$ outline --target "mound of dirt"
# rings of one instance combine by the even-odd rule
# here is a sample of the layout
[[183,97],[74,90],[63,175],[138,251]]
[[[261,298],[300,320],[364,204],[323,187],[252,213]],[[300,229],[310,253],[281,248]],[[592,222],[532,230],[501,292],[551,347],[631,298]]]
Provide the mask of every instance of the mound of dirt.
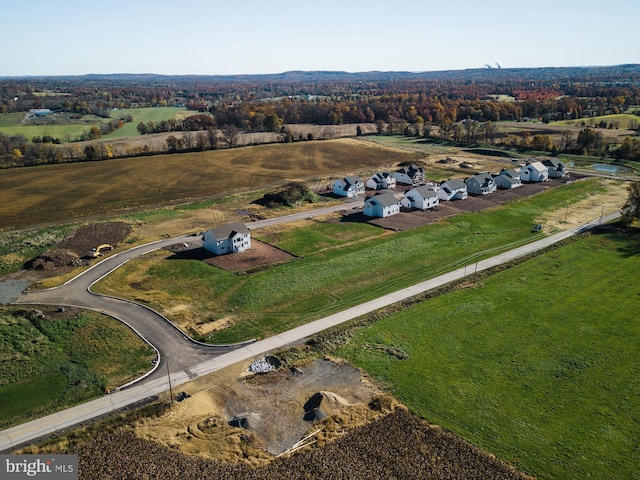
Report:
[[71,251],[60,248],[57,248],[43,253],[39,255],[25,264],[25,268],[31,270],[39,270],[50,271],[65,266],[79,266],[82,262],[78,255]]
[[25,264],[24,268],[30,270],[51,271],[63,267],[80,266],[87,262],[83,258],[90,254],[91,249],[103,244],[116,245],[124,240],[130,232],[130,225],[120,222],[106,222],[81,226],[68,236],[55,248],[39,255]]
[[343,408],[350,405],[349,401],[339,395],[329,391],[321,391],[316,393],[307,401],[303,407],[305,412],[304,419],[308,421],[316,422],[333,415]]

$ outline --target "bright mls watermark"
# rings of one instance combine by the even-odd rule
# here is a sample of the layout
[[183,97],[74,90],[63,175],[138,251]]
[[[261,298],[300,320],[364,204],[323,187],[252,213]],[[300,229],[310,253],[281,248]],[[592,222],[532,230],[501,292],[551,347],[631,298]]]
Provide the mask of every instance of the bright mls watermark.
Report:
[[72,455],[0,455],[0,479],[4,480],[25,479],[72,480],[78,480],[78,456],[74,454]]

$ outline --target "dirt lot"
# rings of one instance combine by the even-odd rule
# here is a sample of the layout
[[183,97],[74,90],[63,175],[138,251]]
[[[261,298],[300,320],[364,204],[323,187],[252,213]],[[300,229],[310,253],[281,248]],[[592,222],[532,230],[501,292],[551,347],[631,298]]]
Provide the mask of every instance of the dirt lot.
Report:
[[59,244],[56,248],[40,254],[25,265],[27,269],[51,272],[56,275],[65,273],[64,268],[70,269],[74,267],[85,265],[90,260],[89,256],[91,249],[103,244],[108,244],[115,247],[127,237],[131,229],[130,225],[120,222],[105,222],[81,226]]
[[207,257],[203,260],[207,263],[233,272],[250,270],[275,263],[283,262],[288,260],[294,258],[291,254],[277,248],[254,239],[251,239],[251,249],[244,252],[240,252],[232,255],[225,255],[215,256],[207,252]]
[[[343,415],[344,422],[352,423],[347,428],[365,423],[375,416],[367,407],[376,393],[359,371],[347,364],[320,359],[293,371],[287,368],[255,375],[248,373],[249,363],[212,375],[188,385],[186,391],[191,397],[176,405],[164,416],[146,421],[136,427],[137,434],[144,438],[156,441],[182,452],[220,459],[237,459],[235,453],[236,443],[241,435],[250,436],[252,445],[270,454],[257,456],[264,458],[283,453],[295,445],[313,426],[313,420],[317,418],[305,405],[316,395],[320,394],[322,398],[317,407],[325,416],[349,411],[348,415]],[[246,428],[235,428],[228,425],[234,418],[245,424]],[[226,451],[222,445],[223,436],[232,448]]]

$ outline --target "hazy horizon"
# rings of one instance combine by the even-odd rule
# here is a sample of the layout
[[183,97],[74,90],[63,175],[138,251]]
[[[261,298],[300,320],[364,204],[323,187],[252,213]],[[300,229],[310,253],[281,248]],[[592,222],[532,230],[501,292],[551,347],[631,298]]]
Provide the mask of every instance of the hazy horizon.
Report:
[[[619,33],[621,20],[640,17],[640,2],[632,0],[540,0],[534,3],[500,0],[443,2],[430,0],[407,1],[395,6],[379,0],[326,0],[322,2],[284,0],[275,5],[255,0],[235,3],[212,0],[186,0],[178,5],[167,0],[126,2],[117,0],[102,4],[89,4],[75,0],[46,1],[16,2],[0,0],[0,5],[7,14],[0,36],[5,46],[0,54],[0,77],[10,77],[106,74],[207,75],[252,75],[275,74],[292,71],[383,72],[410,72],[414,73],[477,69],[489,64],[494,68],[540,68],[606,66],[640,63],[639,55]],[[614,29],[617,35],[610,35],[606,29]]]

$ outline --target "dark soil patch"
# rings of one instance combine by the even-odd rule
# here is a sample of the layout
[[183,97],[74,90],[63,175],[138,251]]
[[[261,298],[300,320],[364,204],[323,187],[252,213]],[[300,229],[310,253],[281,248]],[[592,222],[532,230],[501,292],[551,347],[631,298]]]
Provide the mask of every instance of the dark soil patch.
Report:
[[[120,222],[106,222],[86,225],[80,227],[67,237],[55,248],[39,255],[25,264],[25,269],[33,270],[50,271],[65,267],[81,266],[86,263],[87,257],[90,253],[91,249],[103,244],[108,244],[114,247],[125,239],[130,231],[130,225]],[[61,274],[58,270],[55,274]]]
[[251,239],[252,248],[248,251],[224,255],[215,255],[203,249],[197,249],[203,256],[202,260],[211,265],[233,272],[246,271],[292,259],[294,256],[284,251],[254,239]]

